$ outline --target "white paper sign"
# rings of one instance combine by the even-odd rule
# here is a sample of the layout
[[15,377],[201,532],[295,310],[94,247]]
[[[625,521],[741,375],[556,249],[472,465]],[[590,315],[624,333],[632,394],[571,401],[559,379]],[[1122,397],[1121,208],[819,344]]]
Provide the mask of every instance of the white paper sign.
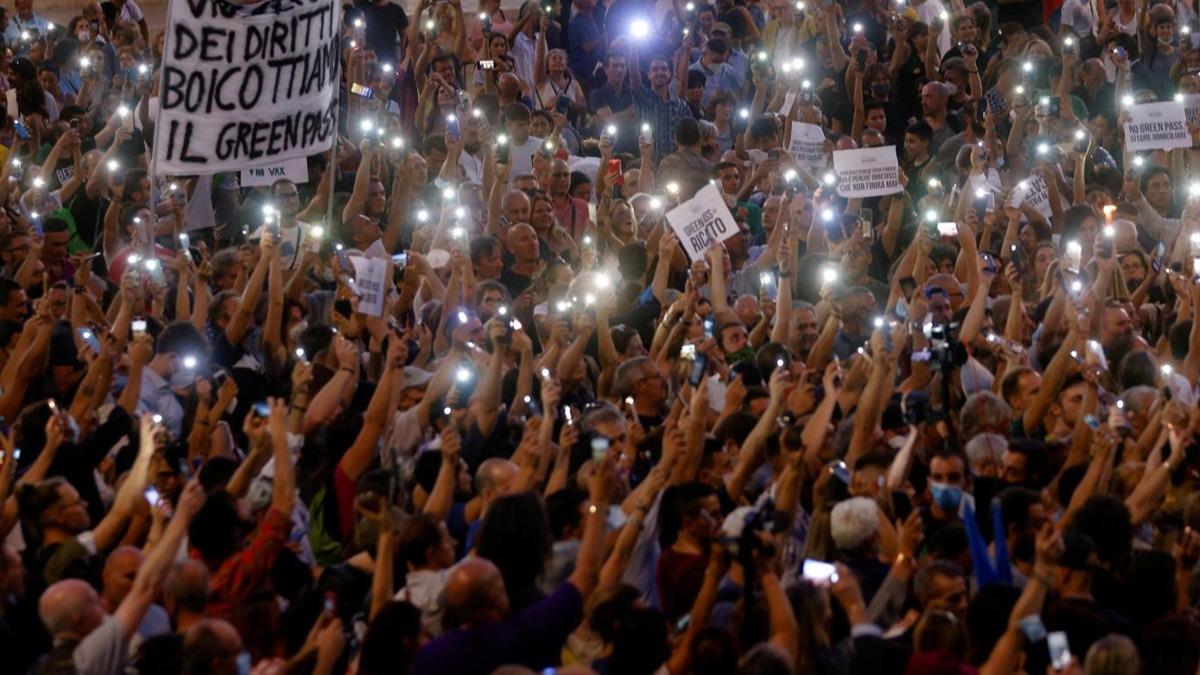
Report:
[[881,147],[834,151],[833,156],[834,169],[839,181],[837,191],[839,196],[850,198],[883,196],[902,192],[898,178],[899,169],[895,146],[881,146]]
[[1012,207],[1019,208],[1023,203],[1034,209],[1046,218],[1050,218],[1052,214],[1052,209],[1050,204],[1048,187],[1043,176],[1035,174],[1033,177],[1020,181],[1013,190],[1009,202]]
[[784,117],[790,116],[790,114],[796,98],[796,92],[793,90],[789,90],[786,94],[783,102],[779,110],[779,114]]
[[167,29],[155,142],[157,172],[168,174],[209,174],[267,165],[328,150],[336,135],[336,90],[339,76],[341,8],[338,0],[270,0],[250,7],[221,0],[174,0],[168,4]]
[[1186,124],[1184,105],[1176,101],[1161,102],[1136,105],[1128,110],[1130,121],[1125,124],[1125,142],[1127,150],[1133,152],[1179,148],[1191,148],[1192,142]]
[[358,312],[364,314],[375,316],[382,316],[387,295],[391,261],[386,258],[366,257],[354,255],[349,257],[355,271],[355,284],[359,293]]
[[826,166],[827,160],[825,149],[826,138],[820,126],[802,122],[793,122],[789,147],[788,151],[795,159],[798,164],[810,170],[822,169]]
[[297,157],[277,164],[245,169],[241,171],[240,180],[241,187],[271,186],[278,179],[287,179],[297,184],[302,184],[308,182],[308,172],[307,159],[303,157]]
[[1188,124],[1195,124],[1200,123],[1200,94],[1185,94],[1181,93],[1176,95],[1184,107],[1185,119]]
[[712,243],[721,242],[737,234],[738,228],[730,211],[716,186],[710,183],[696,193],[694,197],[666,213],[667,221],[677,236],[691,260],[702,259]]

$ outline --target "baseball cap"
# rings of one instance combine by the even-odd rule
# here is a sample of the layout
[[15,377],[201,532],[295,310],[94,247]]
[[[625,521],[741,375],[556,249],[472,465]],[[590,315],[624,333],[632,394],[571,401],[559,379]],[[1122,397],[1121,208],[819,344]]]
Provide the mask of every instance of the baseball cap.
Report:
[[413,366],[405,366],[401,384],[401,389],[424,386],[432,379],[433,374],[423,369]]
[[722,22],[717,22],[713,24],[711,29],[711,33],[723,32],[724,34],[728,36],[732,35],[732,30],[729,24]]

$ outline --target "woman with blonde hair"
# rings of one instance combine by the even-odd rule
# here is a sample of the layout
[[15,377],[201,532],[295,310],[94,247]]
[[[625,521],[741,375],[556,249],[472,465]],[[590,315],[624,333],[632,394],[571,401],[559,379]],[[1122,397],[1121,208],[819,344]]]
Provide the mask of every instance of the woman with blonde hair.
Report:
[[1087,652],[1083,668],[1085,675],[1136,675],[1140,670],[1140,663],[1136,647],[1127,635],[1111,634],[1094,643]]

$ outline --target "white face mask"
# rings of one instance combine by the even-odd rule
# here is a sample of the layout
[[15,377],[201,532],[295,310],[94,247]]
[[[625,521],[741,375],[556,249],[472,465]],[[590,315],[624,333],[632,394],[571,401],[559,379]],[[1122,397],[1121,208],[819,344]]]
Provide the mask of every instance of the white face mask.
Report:
[[958,90],[956,85],[951,83],[942,83],[945,89],[948,96],[952,96],[956,95]]
[[905,436],[895,435],[888,439],[887,442],[888,446],[894,450],[900,451],[906,443],[907,439]]

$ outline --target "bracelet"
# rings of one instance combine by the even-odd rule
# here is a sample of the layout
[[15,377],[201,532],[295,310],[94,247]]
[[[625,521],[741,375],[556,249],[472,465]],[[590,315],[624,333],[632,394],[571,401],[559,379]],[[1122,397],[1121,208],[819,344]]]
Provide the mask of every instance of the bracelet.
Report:
[[351,373],[352,375],[357,373],[357,370],[353,368],[347,367],[339,367],[339,371],[345,371]]

